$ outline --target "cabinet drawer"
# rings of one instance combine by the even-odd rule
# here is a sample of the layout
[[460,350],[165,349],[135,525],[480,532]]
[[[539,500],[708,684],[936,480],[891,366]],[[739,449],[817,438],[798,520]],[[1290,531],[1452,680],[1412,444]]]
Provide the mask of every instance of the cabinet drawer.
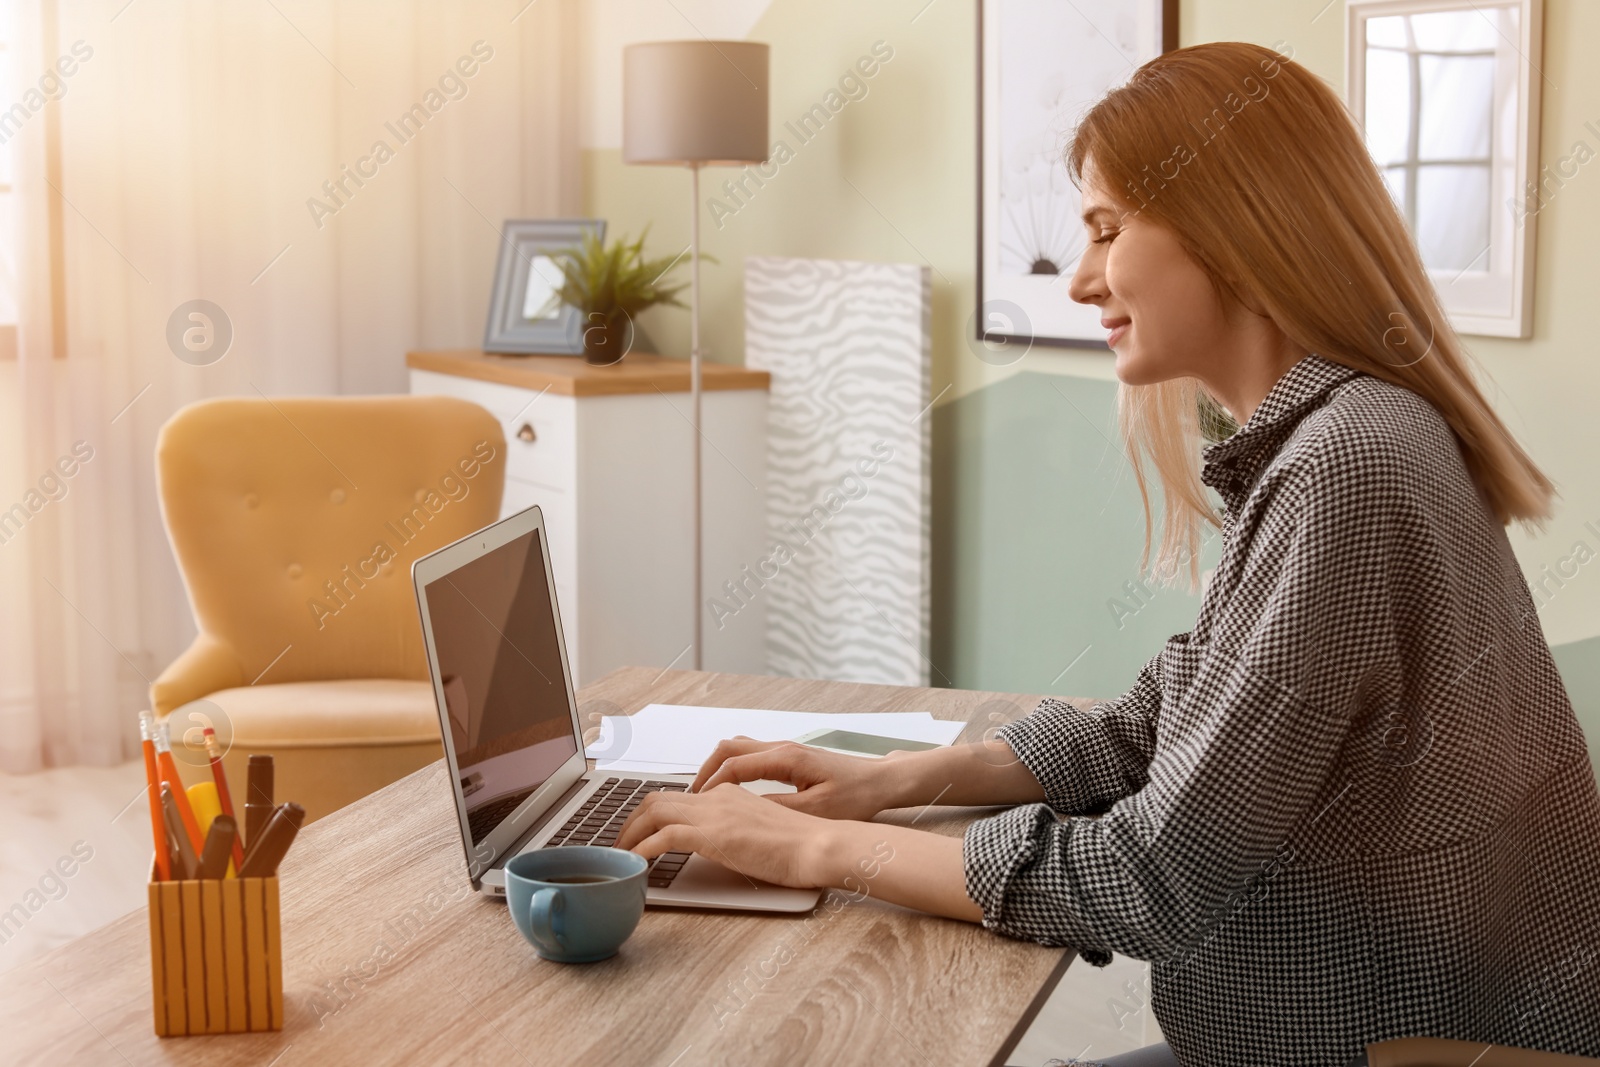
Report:
[[410,393],[417,395],[444,395],[473,402],[487,409],[503,422],[511,418],[528,404],[537,393],[512,386],[423,370],[411,369],[410,373]]
[[576,487],[576,420],[572,398],[544,395],[502,422],[507,448],[507,478],[573,493]]
[[507,477],[571,493],[575,491],[576,451],[576,411],[573,397],[415,369],[410,371],[410,386],[412,394],[449,396],[478,404],[491,412],[500,421],[507,445]]

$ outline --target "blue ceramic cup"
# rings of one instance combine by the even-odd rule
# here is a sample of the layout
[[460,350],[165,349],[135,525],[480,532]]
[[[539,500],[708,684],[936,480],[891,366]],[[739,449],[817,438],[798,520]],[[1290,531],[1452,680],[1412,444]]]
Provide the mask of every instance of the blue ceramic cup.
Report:
[[633,852],[609,847],[579,846],[541,849],[519,854],[504,867],[508,908],[517,927],[542,958],[560,962],[593,962],[611,957],[635,930],[644,908],[648,862]]

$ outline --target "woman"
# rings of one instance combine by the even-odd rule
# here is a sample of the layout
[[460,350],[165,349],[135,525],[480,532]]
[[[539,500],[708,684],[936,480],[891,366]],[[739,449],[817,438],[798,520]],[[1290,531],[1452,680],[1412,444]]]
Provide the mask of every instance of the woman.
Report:
[[[618,840],[646,856],[691,848],[787,886],[835,886],[882,839],[895,849],[871,888],[877,897],[1046,944],[1071,946],[1100,966],[1115,952],[1152,961],[1153,1008],[1171,1047],[1156,1062],[1344,1066],[1370,1042],[1413,1034],[1600,1055],[1600,803],[1584,739],[1554,666],[1504,527],[1548,515],[1553,489],[1480,394],[1397,211],[1340,100],[1304,68],[1260,46],[1218,42],[1157,57],[1087,113],[1067,154],[1090,234],[1070,295],[1100,309],[1117,362],[1123,427],[1150,517],[1143,463],[1156,466],[1164,498],[1158,574],[1187,558],[1192,582],[1203,522],[1220,524],[1224,544],[1192,632],[1171,637],[1122,697],[1082,709],[1051,698],[986,743],[868,761],[786,744],[725,741],[699,774],[694,795],[642,806]],[[866,821],[882,809],[935,803],[1019,805],[952,838]],[[1223,405],[1241,428],[1197,457],[1199,396]],[[795,794],[763,798],[728,784],[764,778],[794,782]]]

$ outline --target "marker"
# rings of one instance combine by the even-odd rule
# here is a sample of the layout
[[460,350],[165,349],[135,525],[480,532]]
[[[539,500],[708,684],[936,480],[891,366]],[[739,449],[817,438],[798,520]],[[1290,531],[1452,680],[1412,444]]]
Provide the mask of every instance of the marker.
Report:
[[163,781],[161,791],[163,808],[169,835],[174,839],[174,851],[177,856],[185,880],[194,878],[198,867],[198,855],[190,844],[178,803],[177,797],[181,795],[174,791],[169,783]]
[[[245,806],[246,854],[254,847],[258,836],[265,828],[273,813],[274,759],[271,754],[251,754],[248,761],[246,802]],[[242,861],[239,868],[242,875]]]
[[156,877],[158,881],[171,880],[171,869],[169,851],[159,789],[160,782],[154,743],[154,716],[148,709],[139,712],[141,744],[147,778],[147,790],[153,836]]
[[[236,815],[231,799],[226,776],[222,761],[222,754],[220,746],[216,739],[214,728],[208,726],[203,729],[204,743],[211,766],[222,813],[231,817]],[[235,873],[242,866],[244,857],[243,847],[239,835],[235,832],[232,849],[232,868]]]
[[198,826],[188,802],[182,781],[178,773],[170,748],[169,725],[165,720],[155,724],[154,743],[160,776],[163,783],[170,785],[180,818],[180,827],[184,830],[193,853],[198,854],[203,842]]
[[208,834],[211,822],[222,813],[214,782],[202,782],[188,787],[185,792],[196,821],[201,838],[203,842]]
[[[214,782],[206,781],[189,786],[186,793],[195,816],[203,843],[209,841],[211,829],[215,820],[223,815],[217,789]],[[201,847],[201,855],[203,859],[205,848]]]
[[241,878],[273,876],[304,820],[304,808],[290,801],[277,809],[269,823],[252,843],[239,874]]
[[220,813],[212,822],[200,860],[197,876],[202,879],[220,879],[225,876],[231,861],[231,853],[237,837],[237,827],[234,817]]

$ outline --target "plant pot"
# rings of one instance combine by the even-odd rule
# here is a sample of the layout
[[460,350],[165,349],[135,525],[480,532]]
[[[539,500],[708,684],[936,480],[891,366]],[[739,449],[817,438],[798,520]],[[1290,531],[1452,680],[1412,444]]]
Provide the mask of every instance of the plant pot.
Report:
[[631,317],[620,309],[608,313],[596,311],[589,312],[586,317],[587,324],[583,333],[583,358],[587,364],[598,366],[610,365],[620,362],[631,348],[634,332]]

